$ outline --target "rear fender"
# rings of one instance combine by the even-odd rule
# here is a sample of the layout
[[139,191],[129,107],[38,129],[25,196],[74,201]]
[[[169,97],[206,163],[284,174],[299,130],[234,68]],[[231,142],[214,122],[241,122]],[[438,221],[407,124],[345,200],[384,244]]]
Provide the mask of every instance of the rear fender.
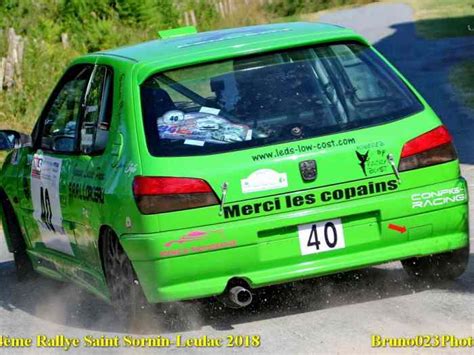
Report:
[[14,236],[12,236],[9,230],[5,227],[7,222],[7,217],[5,212],[5,208],[9,208],[14,213],[15,213],[7,195],[3,189],[0,189],[0,199],[1,207],[0,211],[2,219],[2,225],[3,233],[7,246],[9,252],[14,253],[18,249],[22,242],[15,240]]

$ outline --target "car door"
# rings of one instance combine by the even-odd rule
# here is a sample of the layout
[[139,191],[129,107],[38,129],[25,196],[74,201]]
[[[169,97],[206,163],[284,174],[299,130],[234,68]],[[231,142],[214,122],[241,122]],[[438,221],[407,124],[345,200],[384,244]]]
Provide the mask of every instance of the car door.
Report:
[[71,212],[71,219],[74,225],[78,251],[85,267],[101,272],[101,264],[98,252],[97,238],[104,208],[106,180],[106,169],[110,162],[109,158],[105,152],[108,140],[111,120],[113,77],[113,72],[111,67],[103,65],[95,65],[91,75],[84,99],[84,108],[80,122],[80,154],[73,158],[73,171],[69,184],[70,199],[68,201],[68,208]]
[[23,180],[23,198],[21,204],[26,221],[25,226],[32,248],[39,252],[73,257],[77,257],[77,247],[73,231],[74,227],[68,205],[69,196],[68,181],[72,171],[72,165],[74,157],[79,154],[79,122],[83,108],[83,99],[92,70],[92,65],[78,65],[69,69],[61,80],[48,101],[35,128],[33,148],[29,152],[24,163]]

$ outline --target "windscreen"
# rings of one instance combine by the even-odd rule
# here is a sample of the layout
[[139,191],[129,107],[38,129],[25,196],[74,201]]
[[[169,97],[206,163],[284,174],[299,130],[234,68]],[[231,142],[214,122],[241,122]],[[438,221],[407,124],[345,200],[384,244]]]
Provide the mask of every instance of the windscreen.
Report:
[[394,72],[368,47],[355,43],[340,43],[286,50],[247,57],[238,58],[163,72],[150,77],[141,86],[141,103],[148,148],[151,154],[158,156],[204,155],[310,138],[390,122],[422,110],[422,105]]

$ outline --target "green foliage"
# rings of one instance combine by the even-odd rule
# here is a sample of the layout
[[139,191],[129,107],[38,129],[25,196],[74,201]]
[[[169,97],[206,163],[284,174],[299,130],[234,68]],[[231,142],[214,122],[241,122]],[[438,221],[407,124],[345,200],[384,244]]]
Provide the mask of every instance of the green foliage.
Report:
[[[2,0],[0,4],[0,57],[6,56],[7,51],[6,30],[11,27],[26,40],[22,71],[22,84],[18,83],[13,90],[0,92],[0,128],[12,128],[26,131],[30,130],[49,94],[70,60],[81,54],[134,43],[156,38],[158,30],[178,27],[181,15],[172,0]],[[64,49],[61,39],[61,33],[67,33],[70,45]]]
[[209,30],[214,28],[215,24],[219,20],[219,15],[213,3],[208,1],[194,0],[189,0],[187,6],[188,9],[194,10],[196,15],[197,21],[201,30]]
[[[7,50],[6,35],[8,27],[13,27],[17,33],[25,38],[25,51],[23,61],[21,80],[12,90],[0,92],[0,128],[10,128],[26,131],[30,131],[48,95],[72,58],[82,54],[155,39],[158,31],[183,25],[182,17],[184,11],[194,10],[200,31],[218,28],[241,26],[267,22],[278,16],[310,11],[335,5],[358,2],[363,0],[274,0],[272,5],[262,8],[258,0],[247,3],[242,0],[237,0],[233,3],[238,5],[235,12],[222,19],[215,6],[215,1],[207,0],[183,0],[179,1],[167,0],[0,0],[0,57],[6,56]],[[67,34],[69,45],[65,48],[60,40],[63,33]]]

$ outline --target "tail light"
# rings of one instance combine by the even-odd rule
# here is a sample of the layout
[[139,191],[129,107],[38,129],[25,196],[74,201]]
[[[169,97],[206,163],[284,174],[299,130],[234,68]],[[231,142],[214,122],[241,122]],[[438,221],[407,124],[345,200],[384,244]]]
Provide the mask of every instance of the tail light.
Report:
[[144,214],[151,214],[176,211],[219,204],[219,202],[214,192],[207,182],[201,179],[172,177],[145,177],[139,176],[134,178],[133,187],[133,191],[139,210]]
[[457,159],[457,154],[452,142],[452,138],[445,126],[440,126],[415,138],[407,142],[403,147],[399,164],[398,171],[405,171],[438,164],[450,161]]

